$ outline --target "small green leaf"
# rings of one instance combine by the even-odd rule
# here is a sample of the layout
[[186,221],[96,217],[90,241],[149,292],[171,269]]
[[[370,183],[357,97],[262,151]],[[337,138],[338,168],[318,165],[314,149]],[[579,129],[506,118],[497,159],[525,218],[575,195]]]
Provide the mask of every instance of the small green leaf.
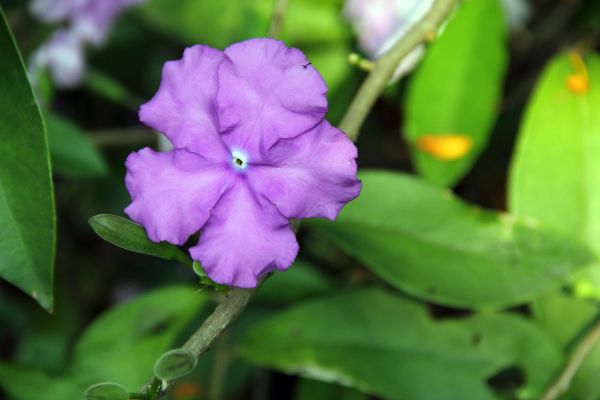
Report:
[[129,394],[127,390],[122,386],[118,384],[110,382],[96,384],[90,387],[85,391],[85,400],[129,400]]
[[93,177],[105,175],[108,169],[107,165],[102,156],[84,134],[79,127],[67,120],[57,115],[50,113],[46,113],[45,117],[48,133],[48,138],[54,171],[67,176],[78,177]]
[[226,293],[230,290],[229,286],[217,283],[208,277],[201,264],[197,261],[193,261],[192,267],[194,272],[199,278],[200,284],[204,286],[210,287],[218,292],[222,293]]
[[187,375],[193,371],[197,363],[197,358],[191,351],[184,349],[174,349],[163,354],[156,362],[154,366],[154,375],[163,381],[176,379]]
[[472,206],[458,199],[451,193],[408,175],[378,171],[360,173],[363,184],[362,194],[346,207],[335,222],[314,220],[309,223],[341,248],[364,263],[383,279],[410,294],[426,300],[447,305],[471,308],[501,308],[527,302],[543,291],[560,286],[574,269],[595,259],[587,247],[577,240],[541,225],[534,220],[522,219]]
[[89,223],[93,230],[101,237],[105,240],[117,246],[130,251],[142,254],[150,255],[164,259],[178,261],[187,266],[192,267],[192,259],[176,246],[165,242],[156,243],[149,240],[143,227],[125,218],[114,215],[106,214],[101,214],[90,218]]
[[[462,2],[455,15],[448,23],[438,39],[429,47],[422,63],[411,80],[407,98],[404,136],[411,146],[412,157],[417,171],[429,181],[441,186],[452,186],[468,172],[486,145],[497,114],[507,57],[505,26],[502,9],[498,0],[468,0]],[[471,144],[457,150],[453,142],[443,142],[433,148],[422,140],[450,134],[459,135]]]
[[32,297],[47,310],[53,310],[53,271],[55,236],[55,215],[48,146],[43,122],[19,53],[1,8],[0,10],[0,201],[0,276],[18,287]]

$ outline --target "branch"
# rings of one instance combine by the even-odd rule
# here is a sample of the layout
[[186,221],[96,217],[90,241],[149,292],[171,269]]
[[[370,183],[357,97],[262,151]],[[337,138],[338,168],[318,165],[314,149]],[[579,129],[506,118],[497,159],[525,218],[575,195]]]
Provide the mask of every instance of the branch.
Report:
[[574,376],[586,358],[600,339],[600,317],[582,339],[576,347],[560,375],[558,377],[547,390],[542,397],[541,400],[554,400],[559,398],[569,387]]
[[235,320],[246,306],[257,290],[259,283],[256,288],[248,289],[236,288],[232,288],[224,301],[216,307],[215,311],[209,316],[201,326],[182,347],[199,356],[205,352],[210,346],[214,340],[218,338],[231,322]]
[[[236,288],[232,288],[225,300],[216,307],[214,311],[182,347],[182,348],[190,351],[198,357],[209,349],[212,344],[221,334],[239,315],[244,309],[257,290],[260,285],[260,281],[256,288],[248,289]],[[152,378],[142,387],[141,392],[146,393],[154,381]],[[162,390],[159,397],[165,392]]]
[[431,38],[453,9],[458,0],[436,0],[429,12],[401,39],[387,52],[377,60],[372,71],[371,71],[355,96],[340,124],[339,128],[347,134],[349,138],[355,141],[359,134],[360,129],[369,112],[380,94],[385,88],[402,59],[421,44]]

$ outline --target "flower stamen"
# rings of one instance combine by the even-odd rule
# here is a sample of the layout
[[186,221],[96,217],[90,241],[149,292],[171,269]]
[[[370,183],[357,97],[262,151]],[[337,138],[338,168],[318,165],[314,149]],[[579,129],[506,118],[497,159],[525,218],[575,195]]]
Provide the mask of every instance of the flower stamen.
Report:
[[237,169],[245,169],[247,166],[247,156],[243,153],[237,150],[233,150],[231,154],[232,156],[232,162],[233,166]]

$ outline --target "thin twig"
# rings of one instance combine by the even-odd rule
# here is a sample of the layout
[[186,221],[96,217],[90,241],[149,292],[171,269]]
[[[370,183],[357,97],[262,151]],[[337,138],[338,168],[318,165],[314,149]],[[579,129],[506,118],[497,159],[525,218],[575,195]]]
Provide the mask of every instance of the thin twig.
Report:
[[369,112],[380,94],[385,88],[401,60],[422,43],[428,41],[451,12],[458,0],[436,0],[429,12],[401,39],[387,52],[377,60],[373,68],[355,96],[340,124],[339,128],[347,134],[349,138],[355,141],[359,134],[360,129]]
[[275,0],[271,22],[268,32],[268,37],[276,37],[279,33],[281,29],[284,15],[287,8],[288,2],[290,0]]
[[593,349],[600,339],[600,317],[595,324],[588,331],[575,348],[572,354],[558,378],[554,381],[541,398],[541,400],[554,400],[559,398],[569,387],[572,380],[579,368]]

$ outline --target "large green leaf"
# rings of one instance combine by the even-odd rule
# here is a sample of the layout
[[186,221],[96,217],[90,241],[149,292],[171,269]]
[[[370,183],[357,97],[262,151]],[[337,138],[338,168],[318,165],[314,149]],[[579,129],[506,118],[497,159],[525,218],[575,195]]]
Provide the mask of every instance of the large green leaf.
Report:
[[0,383],[3,389],[17,400],[30,400],[40,398],[51,400],[80,399],[87,387],[100,382],[111,381],[121,384],[131,391],[137,391],[152,374],[155,361],[170,347],[207,301],[206,297],[193,288],[180,286],[164,288],[148,293],[108,311],[87,328],[75,347],[71,363],[71,368],[62,375],[50,377],[47,373],[39,369],[0,363]]
[[302,260],[297,260],[288,270],[279,272],[269,277],[263,284],[257,294],[256,300],[277,305],[287,304],[332,291],[334,287],[328,279],[324,276],[312,265]]
[[54,171],[68,176],[77,177],[93,177],[105,175],[108,168],[102,156],[85,135],[78,126],[59,116],[51,113],[46,113],[45,117],[48,133],[48,139],[52,161]]
[[[430,46],[422,63],[411,80],[407,100],[404,134],[411,147],[412,157],[418,172],[428,180],[439,185],[450,186],[454,184],[467,173],[487,143],[490,132],[497,114],[507,56],[505,26],[502,9],[498,0],[467,0],[462,3],[456,14],[448,23],[440,37]],[[420,149],[419,139],[426,135],[438,135],[455,134],[465,135],[473,146],[464,156],[455,159],[444,160]]]
[[432,320],[424,306],[380,290],[373,289],[343,294],[303,304],[275,316],[253,329],[241,346],[241,354],[253,362],[320,380],[335,382],[390,399],[491,399],[496,398],[485,381],[502,370],[514,366],[522,369],[527,380],[518,397],[534,398],[545,386],[562,361],[560,348],[541,331],[520,317],[513,315],[479,315],[467,319],[438,321]]
[[[561,228],[573,236],[585,240],[596,253],[600,252],[600,159],[597,154],[600,149],[600,115],[597,111],[600,107],[600,57],[593,55],[582,61],[577,55],[562,54],[551,61],[542,75],[529,104],[520,130],[516,151],[512,162],[509,186],[510,209],[518,215],[531,216]],[[561,340],[565,347],[573,342],[599,312],[597,305],[556,292],[541,297],[535,302],[534,317],[546,330]],[[575,377],[567,398],[582,399],[597,399],[600,395],[600,389],[594,379],[600,372],[600,348],[596,347]],[[600,291],[598,280],[600,264],[594,263],[587,268],[579,270],[574,277],[576,294],[597,298]],[[587,76],[589,86],[569,86],[569,80],[576,76],[585,80]]]
[[336,222],[315,221],[311,224],[347,252],[363,262],[389,283],[411,294],[429,301],[467,308],[504,307],[529,301],[542,291],[556,286],[576,267],[593,259],[587,248],[578,242],[540,226],[535,221],[516,218],[508,215],[484,210],[464,203],[450,193],[407,175],[397,173],[371,171],[362,173],[363,187],[361,195],[344,209]]
[[18,51],[1,9],[0,10],[0,204],[0,276],[18,287],[34,298],[47,310],[51,310],[53,306],[53,268],[55,233],[55,221],[53,191],[51,179],[48,149],[43,122],[29,83]]
[[561,55],[553,60],[546,69],[529,104],[521,129],[511,169],[509,199],[512,212],[521,215],[534,217],[562,228],[569,232],[586,240],[596,251],[600,251],[600,111],[600,56],[591,56],[586,60],[590,86],[587,93],[572,93],[567,86],[567,78],[576,72],[566,55]]

